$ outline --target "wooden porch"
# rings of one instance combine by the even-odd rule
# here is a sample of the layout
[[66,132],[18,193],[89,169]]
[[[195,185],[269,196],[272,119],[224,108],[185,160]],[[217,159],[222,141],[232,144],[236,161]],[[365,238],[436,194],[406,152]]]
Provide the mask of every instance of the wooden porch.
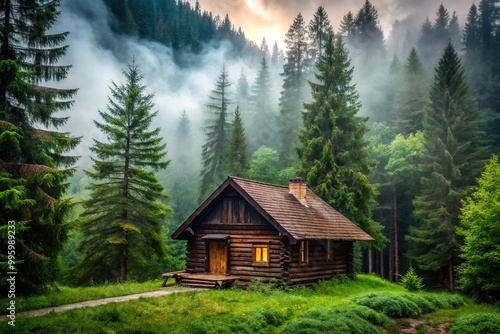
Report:
[[[176,271],[162,274],[164,281],[162,287],[170,286],[176,284],[178,284],[190,287],[203,288],[221,288],[221,289],[230,287],[235,281],[240,279],[239,277],[235,276],[215,274],[191,274],[184,271]],[[176,283],[167,284],[168,278],[174,278]]]

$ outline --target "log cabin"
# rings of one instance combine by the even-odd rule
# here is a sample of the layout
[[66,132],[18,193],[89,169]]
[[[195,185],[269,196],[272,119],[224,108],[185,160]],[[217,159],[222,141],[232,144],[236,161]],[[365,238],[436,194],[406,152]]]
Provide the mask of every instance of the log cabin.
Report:
[[[172,235],[172,239],[187,240],[186,272],[176,274],[184,285],[198,286],[195,281],[210,282],[210,277],[219,282],[239,280],[244,284],[255,278],[265,281],[275,278],[282,279],[292,286],[299,285],[309,285],[319,280],[330,278],[340,274],[353,275],[353,242],[358,241],[371,241],[373,238],[307,188],[305,178],[292,178],[288,187],[249,180],[237,177],[228,177]],[[196,278],[190,281],[188,276]]]

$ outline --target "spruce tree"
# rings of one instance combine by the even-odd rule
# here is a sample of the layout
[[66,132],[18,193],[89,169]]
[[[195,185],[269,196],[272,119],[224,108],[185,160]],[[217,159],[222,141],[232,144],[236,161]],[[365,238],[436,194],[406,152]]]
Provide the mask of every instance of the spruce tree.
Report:
[[324,7],[320,6],[317,10],[310,22],[308,27],[308,31],[310,43],[309,51],[313,62],[322,55],[325,42],[326,42],[328,35],[333,34],[333,27],[332,27],[326,11]]
[[240,112],[237,106],[234,115],[234,119],[231,125],[231,135],[229,139],[228,149],[229,165],[229,174],[235,176],[242,177],[246,177],[248,171],[247,146],[247,142],[245,132],[242,121]]
[[302,15],[299,13],[294,20],[287,33],[285,41],[286,45],[286,62],[283,66],[283,82],[280,100],[281,130],[280,132],[281,138],[279,151],[281,163],[285,166],[291,165],[295,159],[294,148],[297,144],[297,133],[300,127],[300,113],[302,110],[302,104],[305,100],[308,92],[307,83],[307,77],[309,62],[307,56],[308,48],[307,29]]
[[271,84],[269,67],[265,56],[263,56],[260,63],[260,68],[251,91],[250,100],[251,117],[248,128],[252,136],[250,142],[250,151],[253,152],[263,145],[271,147],[276,147],[276,138],[275,134],[274,123],[273,101],[271,95]]
[[[77,146],[80,139],[57,130],[70,119],[62,114],[72,106],[76,90],[48,87],[65,78],[71,66],[57,64],[69,46],[62,46],[69,32],[54,32],[50,30],[57,18],[60,1],[28,1],[10,0],[1,2],[0,7],[1,22],[0,27],[2,38],[0,46],[0,232],[0,248],[5,251],[0,256],[1,276],[0,291],[4,297],[7,284],[4,272],[18,272],[16,279],[16,295],[33,293],[41,290],[54,281],[59,272],[58,256],[67,237],[70,226],[65,220],[73,202],[64,196],[68,188],[68,179],[73,173],[77,157],[69,156],[68,152]],[[8,222],[15,222],[15,264],[7,264],[8,232],[12,234],[14,223]]]
[[334,38],[330,36],[327,40],[323,54],[319,59],[316,65],[317,70],[315,82],[310,82],[313,102],[304,104],[305,111],[302,115],[304,126],[299,136],[301,146],[298,150],[301,166],[301,174],[305,176],[311,189],[329,204],[341,212],[376,239],[376,247],[381,247],[385,239],[382,234],[380,226],[372,220],[371,211],[374,204],[375,194],[374,187],[368,183],[368,175],[372,165],[369,155],[368,145],[364,138],[366,131],[366,118],[358,116],[360,104],[355,86],[351,83],[353,69],[350,64],[347,51],[340,36]]
[[420,226],[411,229],[408,238],[412,245],[410,256],[414,259],[420,269],[438,272],[447,275],[450,288],[454,289],[454,267],[457,263],[458,240],[455,233],[460,211],[460,201],[474,183],[484,162],[485,150],[480,113],[477,107],[474,95],[466,79],[464,70],[453,46],[449,42],[439,63],[430,92],[430,103],[426,108],[423,121],[425,142],[427,152],[420,167],[423,173],[421,193],[414,200],[415,214],[421,222]]
[[274,67],[278,66],[280,62],[279,55],[279,49],[277,43],[278,42],[275,42],[272,48],[271,59],[271,65]]
[[423,129],[422,120],[425,105],[427,100],[428,90],[428,85],[424,69],[417,52],[415,48],[412,48],[404,66],[402,75],[396,97],[395,117],[394,126],[396,130],[405,136]]
[[368,73],[370,72],[364,70],[370,70],[385,63],[387,57],[385,48],[383,32],[380,23],[377,10],[371,3],[369,0],[366,0],[354,19],[354,35],[351,43],[347,44],[350,48],[355,66],[355,72]]
[[208,115],[204,127],[206,139],[202,147],[202,165],[200,187],[198,201],[200,202],[218,186],[222,183],[227,176],[228,168],[228,158],[227,153],[230,128],[230,124],[228,120],[228,109],[232,102],[229,91],[230,84],[227,69],[224,64],[215,83],[215,87],[211,92],[209,96],[209,102],[206,106]]
[[137,65],[133,62],[123,74],[127,80],[125,84],[112,83],[106,112],[99,111],[102,121],[94,121],[95,126],[107,136],[107,142],[95,140],[91,150],[94,154],[92,171],[86,171],[87,175],[95,181],[88,186],[91,191],[90,198],[83,202],[84,212],[81,216],[82,221],[81,228],[83,239],[78,248],[83,254],[83,260],[77,268],[81,283],[112,281],[124,282],[131,277],[140,280],[148,278],[141,275],[147,270],[150,260],[163,258],[165,254],[162,225],[171,208],[162,203],[165,198],[163,187],[158,181],[155,172],[167,167],[170,161],[164,159],[166,154],[165,147],[159,134],[161,128],[149,129],[158,111],[152,112],[153,105],[153,94],[146,94],[146,86],[141,84],[143,77]]
[[456,50],[460,50],[461,44],[462,34],[456,11],[453,11],[448,27],[449,37],[449,39]]
[[462,43],[464,51],[463,61],[465,70],[473,88],[477,90],[480,86],[480,77],[483,70],[484,64],[483,62],[477,60],[482,58],[481,46],[480,21],[479,13],[475,4],[473,4],[470,8],[465,26]]

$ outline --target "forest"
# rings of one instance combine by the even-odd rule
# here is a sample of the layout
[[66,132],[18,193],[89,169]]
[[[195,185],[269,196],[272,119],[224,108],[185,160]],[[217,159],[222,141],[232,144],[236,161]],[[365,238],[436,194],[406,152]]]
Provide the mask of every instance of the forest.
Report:
[[[499,302],[500,284],[496,276],[500,271],[500,58],[500,8],[498,0],[482,0],[469,6],[466,22],[459,22],[456,10],[437,4],[433,16],[420,23],[418,33],[412,37],[397,20],[390,33],[383,31],[376,8],[369,0],[359,1],[359,10],[345,13],[341,22],[331,22],[325,7],[319,6],[312,18],[296,13],[281,44],[264,39],[257,45],[229,17],[204,11],[199,3],[170,0],[105,0],[96,4],[54,0],[0,1],[2,42],[0,52],[0,150],[1,273],[0,290],[3,296],[9,292],[7,273],[17,271],[16,294],[33,295],[50,289],[56,282],[76,287],[110,282],[143,281],[160,277],[162,272],[184,269],[185,244],[169,236],[228,175],[285,185],[291,177],[304,176],[310,189],[372,236],[376,241],[357,244],[355,269],[359,273],[373,273],[397,283],[406,272],[414,271],[423,278],[426,286],[461,291],[482,302]],[[77,105],[84,88],[65,83],[77,65],[64,62],[75,46],[71,31],[61,30],[60,17],[66,20],[77,17],[102,33],[93,41],[104,64],[111,58],[121,59],[121,73],[84,84],[104,86],[104,99],[86,96],[89,105]],[[189,81],[204,83],[186,90]]]

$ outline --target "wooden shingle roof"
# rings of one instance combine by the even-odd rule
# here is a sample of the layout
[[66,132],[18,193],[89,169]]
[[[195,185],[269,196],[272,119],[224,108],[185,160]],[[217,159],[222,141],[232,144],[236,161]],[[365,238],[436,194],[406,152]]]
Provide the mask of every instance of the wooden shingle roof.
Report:
[[289,193],[289,187],[260,182],[236,177],[230,177],[198,208],[172,236],[175,240],[209,204],[225,189],[231,186],[241,195],[274,226],[282,233],[288,235],[294,241],[309,239],[326,239],[339,240],[370,241],[374,239],[348,219],[329,205],[309,189],[306,190],[307,206],[300,202],[293,194]]

